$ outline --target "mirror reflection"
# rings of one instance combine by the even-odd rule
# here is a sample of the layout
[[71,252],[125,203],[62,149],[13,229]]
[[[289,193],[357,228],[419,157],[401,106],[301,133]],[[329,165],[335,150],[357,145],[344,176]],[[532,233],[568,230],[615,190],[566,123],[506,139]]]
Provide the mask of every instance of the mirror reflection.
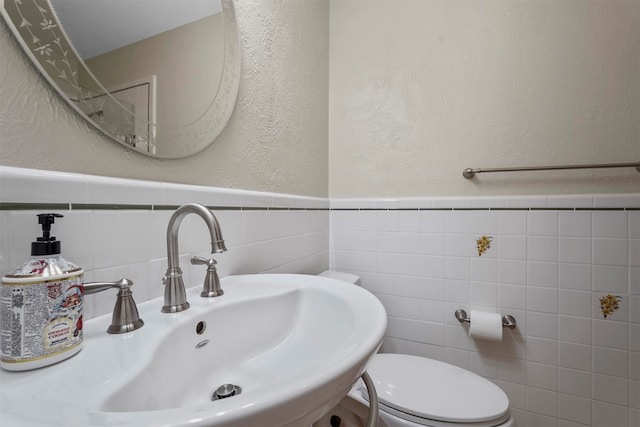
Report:
[[170,158],[184,157],[198,152],[213,142],[228,120],[235,102],[239,77],[238,39],[232,0],[3,0],[3,14],[37,66],[70,104],[104,133],[138,151],[159,157]]

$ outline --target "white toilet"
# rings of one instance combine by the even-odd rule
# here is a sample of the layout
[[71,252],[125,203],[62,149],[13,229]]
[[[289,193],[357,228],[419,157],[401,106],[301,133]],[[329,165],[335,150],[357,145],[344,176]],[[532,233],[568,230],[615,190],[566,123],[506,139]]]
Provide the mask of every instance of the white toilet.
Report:
[[[422,357],[398,354],[375,354],[367,366],[367,372],[375,385],[379,403],[379,427],[516,427],[510,413],[508,396],[497,385],[478,375],[450,364]],[[316,427],[365,427],[368,419],[368,394],[363,382],[359,380],[340,404],[313,425]],[[325,271],[320,275],[360,285],[360,278],[354,274],[330,271]]]

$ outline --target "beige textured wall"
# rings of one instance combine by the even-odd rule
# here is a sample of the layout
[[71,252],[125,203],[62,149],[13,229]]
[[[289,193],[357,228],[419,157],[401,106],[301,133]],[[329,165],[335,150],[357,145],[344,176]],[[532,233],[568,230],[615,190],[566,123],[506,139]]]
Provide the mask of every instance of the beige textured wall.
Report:
[[193,157],[177,160],[155,160],[131,152],[108,140],[78,119],[73,110],[63,105],[25,58],[3,22],[0,26],[0,165],[214,186],[325,197],[328,185],[328,54],[329,0],[289,1],[266,0],[255,1],[235,1],[242,48],[242,73],[237,105],[226,129],[210,147]]
[[522,194],[565,194],[621,192],[640,192],[640,174],[631,169],[480,175],[474,182],[461,177],[464,168],[640,161],[640,2],[636,1],[416,1],[360,1],[332,0],[330,15],[330,104],[329,193],[331,197],[471,196]]

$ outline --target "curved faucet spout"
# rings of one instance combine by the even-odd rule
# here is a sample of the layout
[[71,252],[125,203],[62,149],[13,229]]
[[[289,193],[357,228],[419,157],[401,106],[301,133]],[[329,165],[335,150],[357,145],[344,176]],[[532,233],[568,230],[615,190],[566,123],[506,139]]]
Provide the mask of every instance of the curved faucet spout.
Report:
[[199,204],[190,203],[180,207],[174,212],[169,221],[167,232],[167,244],[168,266],[167,271],[163,280],[165,285],[164,300],[164,305],[161,312],[168,313],[172,313],[186,310],[190,306],[186,299],[186,293],[184,283],[182,277],[182,271],[179,266],[178,233],[181,222],[186,216],[193,213],[199,215],[205,222],[210,232],[212,249],[211,253],[221,253],[227,250],[224,241],[219,224],[214,214],[207,208]]

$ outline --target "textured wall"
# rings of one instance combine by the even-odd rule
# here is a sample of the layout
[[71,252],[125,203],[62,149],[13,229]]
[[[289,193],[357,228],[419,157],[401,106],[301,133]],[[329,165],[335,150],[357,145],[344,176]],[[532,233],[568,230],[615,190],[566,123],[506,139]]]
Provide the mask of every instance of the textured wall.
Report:
[[640,1],[549,2],[527,1],[358,1],[336,0],[331,2],[330,85],[330,197],[383,197],[461,195],[599,193],[639,191],[640,175],[632,169],[483,175],[471,183],[460,176],[464,168],[640,161]]
[[329,2],[324,0],[296,2],[242,0],[235,3],[242,50],[242,74],[237,105],[227,127],[215,143],[198,155],[185,159],[169,161],[150,159],[131,152],[108,140],[78,119],[73,111],[64,105],[28,63],[3,22],[0,26],[0,159],[2,165],[102,175],[316,196],[327,196],[328,176],[328,34]]

